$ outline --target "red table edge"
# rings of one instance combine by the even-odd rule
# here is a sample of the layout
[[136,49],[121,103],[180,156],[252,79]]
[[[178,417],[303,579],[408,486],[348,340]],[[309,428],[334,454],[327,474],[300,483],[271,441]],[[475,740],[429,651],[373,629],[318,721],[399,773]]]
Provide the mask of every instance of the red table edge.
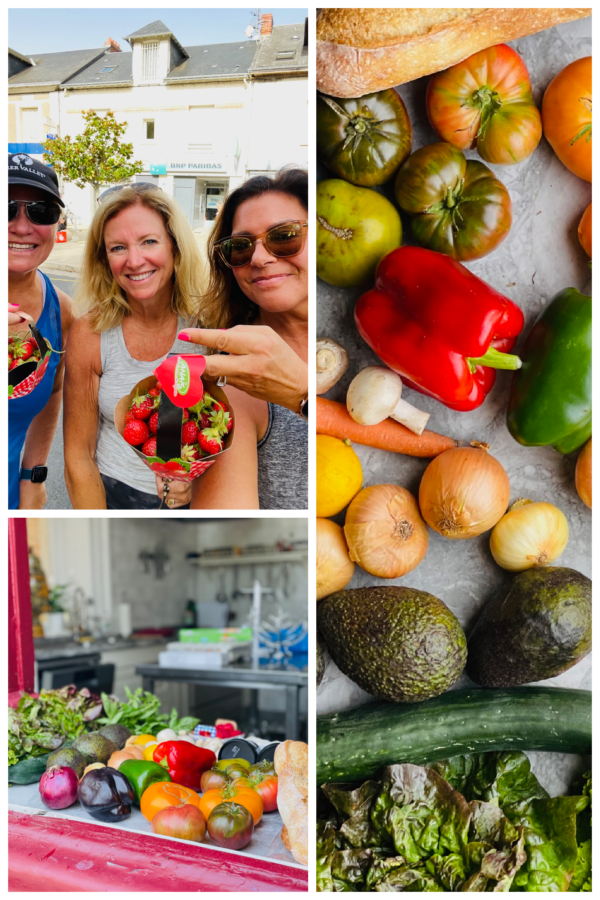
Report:
[[9,892],[87,891],[92,892],[142,891],[307,892],[309,871],[272,860],[224,852],[208,846],[170,840],[48,814],[35,815],[9,810]]

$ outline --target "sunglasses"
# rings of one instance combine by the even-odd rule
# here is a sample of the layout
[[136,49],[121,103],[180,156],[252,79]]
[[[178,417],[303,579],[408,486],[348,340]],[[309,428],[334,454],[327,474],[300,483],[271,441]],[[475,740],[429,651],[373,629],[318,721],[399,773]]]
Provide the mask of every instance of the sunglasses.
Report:
[[27,218],[34,224],[39,225],[52,225],[58,222],[61,215],[61,208],[58,204],[42,201],[30,201],[8,200],[8,222],[15,220],[18,214],[19,206],[24,206]]
[[157,184],[148,182],[134,182],[136,183],[123,184],[111,187],[103,192],[98,198],[97,202],[100,204],[104,202],[111,194],[127,188],[133,190],[137,193],[143,193],[148,190],[162,190]]
[[216,242],[214,246],[225,264],[231,268],[241,267],[249,264],[253,257],[257,241],[261,239],[265,248],[275,258],[291,258],[302,252],[306,237],[307,222],[289,221],[275,226],[262,234],[254,235],[242,235],[227,237]]

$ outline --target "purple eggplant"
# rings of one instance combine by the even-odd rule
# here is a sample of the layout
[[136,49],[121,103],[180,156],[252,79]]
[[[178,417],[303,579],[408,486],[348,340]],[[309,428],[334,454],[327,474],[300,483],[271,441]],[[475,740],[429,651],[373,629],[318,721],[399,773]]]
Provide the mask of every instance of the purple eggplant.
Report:
[[78,799],[89,814],[100,821],[109,823],[121,821],[131,815],[131,807],[135,799],[135,793],[130,783],[124,775],[116,769],[109,767],[91,769],[80,781],[78,792]]

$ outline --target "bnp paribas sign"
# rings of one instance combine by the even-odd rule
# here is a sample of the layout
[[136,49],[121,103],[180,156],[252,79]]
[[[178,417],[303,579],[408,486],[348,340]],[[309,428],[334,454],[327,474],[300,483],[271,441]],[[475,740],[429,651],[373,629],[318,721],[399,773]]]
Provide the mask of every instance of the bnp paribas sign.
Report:
[[201,172],[222,172],[226,170],[226,165],[220,162],[189,162],[169,162],[161,164],[150,164],[150,175],[165,175],[172,172],[203,173]]

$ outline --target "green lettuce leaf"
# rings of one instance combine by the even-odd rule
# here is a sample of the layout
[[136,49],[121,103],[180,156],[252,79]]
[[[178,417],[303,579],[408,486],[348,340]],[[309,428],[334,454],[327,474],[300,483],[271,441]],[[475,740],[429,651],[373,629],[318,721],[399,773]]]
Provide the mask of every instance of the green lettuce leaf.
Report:
[[513,821],[524,828],[527,861],[515,877],[515,890],[531,892],[567,892],[578,858],[578,849],[576,835],[576,822],[578,813],[589,804],[589,797],[564,796],[550,799],[534,800],[524,812]]

